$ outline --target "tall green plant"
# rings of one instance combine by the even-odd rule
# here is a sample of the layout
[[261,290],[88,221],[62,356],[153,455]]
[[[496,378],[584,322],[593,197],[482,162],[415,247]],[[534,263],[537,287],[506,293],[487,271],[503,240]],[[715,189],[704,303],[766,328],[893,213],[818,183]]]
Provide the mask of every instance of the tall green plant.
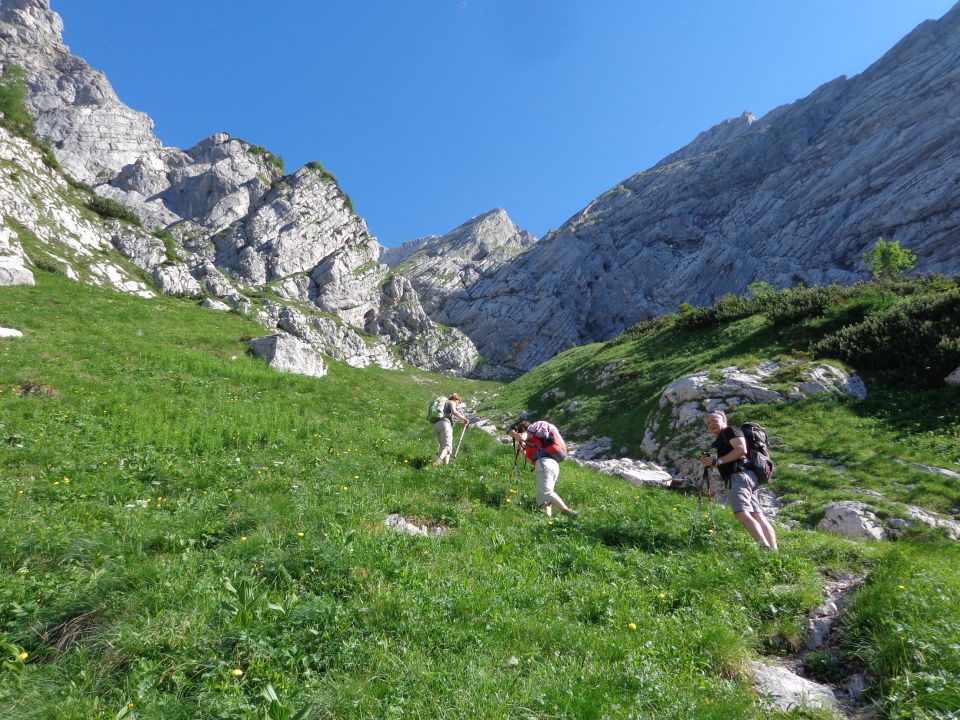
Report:
[[909,249],[900,247],[900,243],[896,240],[886,241],[880,237],[872,250],[865,253],[864,257],[866,262],[870,267],[875,278],[885,278],[899,276],[906,270],[914,269],[916,261],[916,255]]

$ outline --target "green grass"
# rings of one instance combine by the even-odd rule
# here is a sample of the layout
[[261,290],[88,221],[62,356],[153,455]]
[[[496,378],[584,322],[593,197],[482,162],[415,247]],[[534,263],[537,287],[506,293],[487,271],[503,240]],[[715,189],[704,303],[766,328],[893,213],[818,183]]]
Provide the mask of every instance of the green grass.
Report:
[[[22,676],[0,668],[0,718],[114,718],[131,704],[127,718],[261,718],[268,706],[261,693],[269,683],[289,708],[313,708],[314,717],[557,718],[766,718],[741,670],[744,658],[797,646],[806,612],[820,601],[823,571],[888,567],[901,546],[916,549],[883,577],[902,577],[936,551],[942,575],[957,577],[960,557],[920,538],[897,546],[861,544],[803,531],[784,533],[781,555],[762,553],[725,513],[715,534],[702,533],[687,547],[694,499],[656,489],[639,488],[565,463],[557,490],[583,514],[580,522],[548,521],[534,509],[532,474],[524,472],[510,488],[510,451],[479,432],[468,435],[457,466],[429,468],[436,448],[424,412],[433,394],[500,390],[500,385],[430,376],[437,384],[420,386],[403,373],[331,363],[326,379],[278,374],[248,354],[240,337],[263,332],[239,316],[211,312],[172,298],[145,300],[102,291],[38,271],[36,288],[0,288],[0,325],[23,329],[23,339],[0,341],[0,569],[0,638],[29,653]],[[407,538],[382,528],[391,511],[437,520],[453,530],[442,539]],[[892,596],[889,614],[902,612],[917,641],[933,641],[914,605]],[[879,663],[880,699],[905,677],[903,665]],[[864,618],[851,624],[885,643],[895,630]],[[944,618],[957,617],[955,605],[943,604]],[[933,665],[953,682],[955,668]]]
[[870,587],[860,593],[844,627],[845,646],[849,653],[859,659],[870,673],[881,680],[872,692],[888,718],[950,718],[960,713],[960,574],[955,570],[960,562],[960,546],[952,544],[937,547],[935,552],[928,546],[899,545],[895,552],[889,554],[874,573]]

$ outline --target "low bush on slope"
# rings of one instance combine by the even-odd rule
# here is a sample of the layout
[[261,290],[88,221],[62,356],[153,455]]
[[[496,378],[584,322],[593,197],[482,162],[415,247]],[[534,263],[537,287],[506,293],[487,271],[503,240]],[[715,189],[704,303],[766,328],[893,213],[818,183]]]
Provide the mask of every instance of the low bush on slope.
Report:
[[[17,326],[26,336],[0,344],[0,575],[0,639],[20,651],[0,672],[0,718],[244,718],[265,716],[267,685],[289,709],[313,709],[313,717],[766,718],[741,672],[743,659],[756,652],[779,652],[798,644],[806,611],[819,602],[822,571],[887,565],[886,549],[803,532],[785,534],[781,556],[760,552],[724,513],[717,534],[704,531],[687,547],[694,502],[680,495],[636,487],[565,464],[560,492],[584,513],[580,522],[548,521],[533,509],[532,476],[524,471],[512,487],[510,451],[480,433],[468,435],[457,466],[429,468],[435,448],[423,416],[429,397],[452,386],[448,379],[421,373],[359,370],[332,361],[329,377],[319,380],[279,374],[247,355],[240,337],[261,331],[245,320],[170,299],[142,300],[101,291],[38,272],[36,288],[0,288],[0,326]],[[447,538],[409,538],[383,528],[383,519],[394,511],[449,526]],[[452,387],[472,393],[497,386],[457,380]],[[890,571],[891,578],[910,574],[910,565]],[[894,630],[880,626],[874,636],[882,641]],[[913,637],[924,639],[923,628],[908,625]]]

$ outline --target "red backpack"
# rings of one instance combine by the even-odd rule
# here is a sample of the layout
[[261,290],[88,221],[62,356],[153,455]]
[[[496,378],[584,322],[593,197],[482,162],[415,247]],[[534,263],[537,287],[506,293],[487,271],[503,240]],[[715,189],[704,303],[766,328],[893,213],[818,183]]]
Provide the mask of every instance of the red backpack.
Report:
[[528,444],[528,448],[532,446],[533,452],[527,452],[527,457],[533,462],[544,457],[560,462],[564,461],[569,455],[567,447],[562,437],[556,427],[550,424],[548,433],[545,439],[529,433]]

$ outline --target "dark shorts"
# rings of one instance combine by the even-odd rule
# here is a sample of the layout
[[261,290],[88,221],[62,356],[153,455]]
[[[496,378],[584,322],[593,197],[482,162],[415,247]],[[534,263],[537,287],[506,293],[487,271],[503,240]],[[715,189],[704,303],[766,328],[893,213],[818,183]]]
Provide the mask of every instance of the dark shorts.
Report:
[[734,513],[741,512],[762,512],[759,499],[757,479],[752,470],[733,473],[730,478],[730,494],[732,506]]

